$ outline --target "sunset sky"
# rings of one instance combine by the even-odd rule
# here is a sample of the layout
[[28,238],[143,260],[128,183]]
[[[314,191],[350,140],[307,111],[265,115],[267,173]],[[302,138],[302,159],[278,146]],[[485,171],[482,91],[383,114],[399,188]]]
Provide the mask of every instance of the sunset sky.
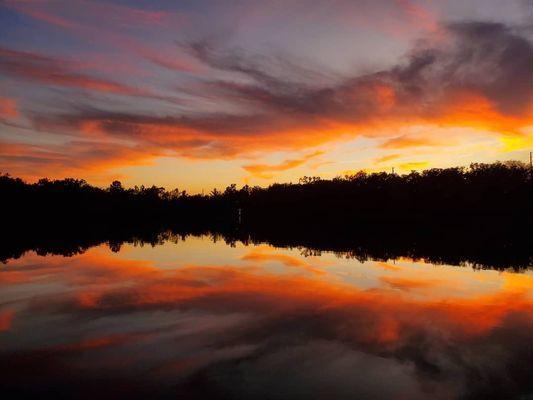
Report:
[[229,183],[259,185],[297,180],[304,175],[328,178],[361,170],[407,172],[411,170],[510,159],[528,161],[533,145],[533,0],[354,0],[188,1],[0,0],[0,172],[27,179],[75,177],[103,187],[116,178],[128,185],[153,184],[195,192],[226,187]]

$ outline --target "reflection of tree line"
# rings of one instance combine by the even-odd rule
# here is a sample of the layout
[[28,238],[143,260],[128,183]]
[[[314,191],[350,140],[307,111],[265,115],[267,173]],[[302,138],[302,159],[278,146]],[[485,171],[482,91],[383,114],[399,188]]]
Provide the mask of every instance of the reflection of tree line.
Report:
[[267,188],[230,186],[221,192],[215,190],[207,195],[191,195],[179,190],[168,191],[154,186],[126,189],[117,181],[106,189],[92,187],[82,180],[67,179],[55,181],[43,180],[31,185],[6,175],[0,177],[0,191],[5,215],[3,244],[0,259],[7,259],[31,249],[44,253],[74,254],[99,243],[108,242],[115,249],[132,238],[155,245],[170,238],[160,234],[171,230],[176,235],[202,234],[215,232],[229,243],[236,241],[266,242],[279,246],[300,247],[315,251],[329,250],[360,259],[384,259],[402,256],[425,259],[439,263],[460,264],[466,262],[481,266],[522,268],[530,265],[532,243],[527,231],[532,217],[533,181],[530,170],[523,164],[516,162],[487,164],[474,164],[467,168],[434,169],[402,175],[384,173],[368,174],[363,173],[327,180],[306,177],[296,184],[274,184]]

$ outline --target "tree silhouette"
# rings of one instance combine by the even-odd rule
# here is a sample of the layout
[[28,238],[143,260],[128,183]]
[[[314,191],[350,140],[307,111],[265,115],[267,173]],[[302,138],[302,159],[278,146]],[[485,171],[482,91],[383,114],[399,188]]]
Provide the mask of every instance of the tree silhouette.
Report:
[[[191,195],[177,189],[169,191],[157,186],[125,188],[116,180],[106,189],[95,187],[77,179],[50,180],[45,178],[30,184],[6,174],[0,176],[0,195],[2,200],[4,241],[16,249],[27,248],[38,242],[51,247],[46,238],[58,236],[67,243],[70,250],[79,248],[78,242],[93,243],[105,238],[114,238],[118,241],[132,236],[151,237],[169,228],[184,233],[222,232],[228,240],[246,240],[250,237],[280,244],[302,245],[319,250],[328,248],[350,250],[343,238],[354,238],[375,253],[388,251],[376,248],[377,242],[386,242],[389,249],[395,248],[394,239],[401,242],[399,254],[409,254],[412,240],[423,244],[424,251],[412,255],[438,254],[439,243],[454,243],[456,260],[482,260],[485,251],[499,266],[530,264],[532,245],[529,232],[533,213],[533,180],[528,167],[522,163],[512,162],[473,165],[467,168],[459,167],[412,172],[405,175],[361,172],[329,180],[305,176],[297,183],[273,184],[266,188],[230,185],[223,192],[215,189],[207,195]],[[498,254],[494,246],[501,248]],[[491,261],[484,259],[482,265]]]

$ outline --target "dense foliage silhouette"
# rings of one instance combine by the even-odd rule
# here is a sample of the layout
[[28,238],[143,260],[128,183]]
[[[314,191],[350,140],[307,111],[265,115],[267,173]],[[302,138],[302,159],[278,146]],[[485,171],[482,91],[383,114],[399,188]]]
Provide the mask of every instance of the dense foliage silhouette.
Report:
[[467,168],[434,169],[402,175],[383,173],[367,174],[363,172],[330,180],[324,180],[314,177],[304,177],[298,183],[274,184],[266,188],[230,185],[222,192],[215,190],[206,195],[191,195],[177,189],[169,191],[157,186],[125,188],[117,180],[105,189],[92,186],[81,180],[72,179],[54,180],[42,179],[33,185],[5,174],[0,177],[0,189],[4,218],[1,260],[19,256],[26,250],[33,249],[43,253],[73,254],[105,241],[116,247],[125,241],[137,240],[154,244],[161,240],[161,234],[169,230],[177,235],[202,234],[221,235],[227,242],[240,241],[266,242],[279,246],[303,247],[313,251],[331,250],[354,257],[382,259],[407,256],[452,264],[471,263],[475,265],[502,268],[523,268],[532,264],[530,230],[533,212],[533,179],[530,168],[518,162],[474,164]]

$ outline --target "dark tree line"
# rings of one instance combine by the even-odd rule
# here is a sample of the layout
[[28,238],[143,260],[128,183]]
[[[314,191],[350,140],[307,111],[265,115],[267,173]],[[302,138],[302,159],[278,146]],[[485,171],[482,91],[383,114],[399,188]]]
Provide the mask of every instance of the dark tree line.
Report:
[[117,180],[105,189],[92,186],[82,180],[72,179],[54,180],[42,179],[32,185],[7,175],[0,175],[0,193],[4,214],[9,221],[29,223],[50,222],[60,224],[137,225],[147,223],[240,223],[258,223],[283,223],[296,222],[300,224],[347,225],[363,222],[437,222],[446,221],[467,222],[472,219],[487,218],[495,221],[524,220],[531,219],[533,186],[531,172],[527,166],[518,162],[473,164],[468,168],[433,169],[402,175],[386,173],[360,173],[328,180],[305,177],[298,183],[274,184],[266,188],[245,186],[239,189],[233,183],[222,192],[215,190],[206,195],[191,195],[176,189],[169,192],[160,186],[125,188]]
[[266,188],[230,185],[223,192],[215,190],[206,195],[191,195],[177,189],[169,191],[157,186],[125,188],[117,180],[107,188],[98,188],[76,179],[50,180],[46,179],[30,184],[8,175],[0,175],[0,202],[2,209],[2,248],[0,258],[9,258],[31,248],[54,252],[55,247],[72,253],[100,242],[121,243],[135,237],[153,241],[158,234],[167,230],[182,234],[221,233],[227,241],[263,241],[282,246],[301,246],[311,249],[367,254],[383,258],[398,256],[431,257],[442,262],[459,263],[466,261],[487,265],[524,267],[531,263],[532,244],[533,186],[532,171],[521,162],[474,164],[467,168],[434,169],[402,175],[386,173],[363,173],[326,180],[306,176],[297,183],[274,184]]
[[434,169],[402,175],[383,173],[367,174],[363,172],[354,175],[328,180],[322,180],[318,178],[303,178],[299,184],[275,184],[266,189],[260,189],[246,193],[238,193],[245,210],[255,218],[267,217],[284,220],[315,221],[337,224],[350,224],[355,221],[412,222],[450,221],[454,220],[459,222],[479,218],[502,219],[531,217],[533,187],[531,173],[523,163],[509,162],[511,163],[474,164],[467,168]]

